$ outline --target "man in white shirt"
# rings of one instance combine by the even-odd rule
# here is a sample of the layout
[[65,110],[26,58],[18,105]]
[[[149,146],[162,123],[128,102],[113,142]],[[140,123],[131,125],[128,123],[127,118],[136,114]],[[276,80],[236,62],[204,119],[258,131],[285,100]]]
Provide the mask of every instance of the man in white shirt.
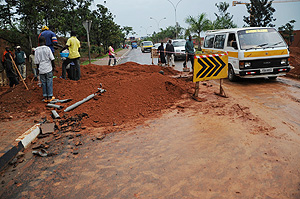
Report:
[[46,47],[46,42],[45,37],[41,36],[40,38],[39,36],[39,42],[40,46],[36,48],[35,53],[35,63],[37,67],[40,77],[41,83],[42,81],[43,97],[44,97],[43,101],[47,103],[51,101],[56,98],[53,95],[53,72],[55,68],[55,64],[54,61],[55,59],[51,50],[47,45]]

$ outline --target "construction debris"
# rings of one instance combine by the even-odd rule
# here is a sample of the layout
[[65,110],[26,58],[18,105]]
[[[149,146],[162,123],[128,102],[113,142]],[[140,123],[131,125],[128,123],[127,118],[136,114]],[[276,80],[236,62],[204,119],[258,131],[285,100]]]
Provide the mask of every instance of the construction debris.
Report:
[[72,99],[65,99],[63,100],[55,99],[50,102],[51,104],[62,103],[66,103],[72,101]]
[[52,111],[52,115],[53,119],[61,119],[61,118],[57,112],[58,111],[52,110],[51,113]]
[[49,104],[46,105],[46,106],[51,108],[55,108],[59,109],[59,110],[63,108],[63,106],[59,105],[57,105],[49,103]]
[[53,128],[55,128],[55,124],[53,123],[45,123],[40,126],[41,132],[41,134],[53,133],[55,129]]
[[99,87],[97,92],[92,94],[80,101],[68,107],[63,111],[66,112],[67,112],[72,110],[84,103],[88,101],[94,97],[98,95],[100,95],[105,92],[107,91],[104,89],[102,89],[102,84],[100,84],[100,89]]

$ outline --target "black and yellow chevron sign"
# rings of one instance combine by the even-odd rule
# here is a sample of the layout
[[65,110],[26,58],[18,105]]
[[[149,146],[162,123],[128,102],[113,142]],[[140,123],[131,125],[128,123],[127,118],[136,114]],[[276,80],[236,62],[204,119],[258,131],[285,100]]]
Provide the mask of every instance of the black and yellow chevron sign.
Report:
[[228,74],[228,55],[226,54],[214,54],[212,55],[195,55],[194,66],[193,82],[204,81],[206,80],[217,79],[227,78]]

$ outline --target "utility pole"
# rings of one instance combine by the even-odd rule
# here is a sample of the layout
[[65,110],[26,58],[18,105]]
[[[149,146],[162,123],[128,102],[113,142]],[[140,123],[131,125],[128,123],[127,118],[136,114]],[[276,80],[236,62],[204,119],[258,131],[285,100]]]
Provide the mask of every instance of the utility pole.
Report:
[[89,35],[92,22],[92,20],[87,20],[83,22],[83,25],[87,32],[87,39],[89,51],[89,64],[91,64],[91,60],[90,47],[90,42]]
[[163,20],[167,18],[165,17],[163,18],[158,21],[154,18],[152,17],[149,18],[152,19],[156,21],[158,28],[158,33],[159,31],[159,23]]
[[175,24],[176,32],[175,30],[176,34],[176,38],[177,40],[178,30],[178,26],[177,28],[178,24],[177,19],[177,13],[176,15],[177,9],[178,4],[183,0],[178,1],[176,5],[172,4],[174,3],[172,2],[169,0],[168,0],[172,5],[174,9],[175,13]]

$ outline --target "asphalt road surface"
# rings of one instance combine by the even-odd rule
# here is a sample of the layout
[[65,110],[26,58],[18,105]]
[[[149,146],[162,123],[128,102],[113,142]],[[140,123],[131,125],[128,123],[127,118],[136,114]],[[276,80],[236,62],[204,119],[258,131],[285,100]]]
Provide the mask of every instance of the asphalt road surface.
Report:
[[[140,47],[136,48],[138,49],[132,49],[130,53],[123,59],[121,60],[119,64],[129,62],[135,62],[144,65],[148,65],[152,64],[152,62],[151,53],[147,52],[146,53],[142,53]],[[184,60],[179,60],[175,61],[175,69],[179,71],[182,71],[183,67],[183,64]],[[158,63],[158,59],[156,58],[154,58],[153,61],[154,64],[156,64]],[[189,61],[187,67],[191,67],[191,63]]]
[[[36,157],[31,155],[31,149],[25,150],[25,160],[15,167],[11,166],[1,176],[0,198],[173,198],[216,198],[220,199],[237,198],[274,198],[279,199],[300,198],[300,81],[287,78],[279,78],[273,82],[267,79],[246,79],[236,82],[224,81],[224,89],[229,98],[224,98],[205,92],[201,92],[201,88],[207,86],[211,87],[211,92],[218,91],[219,81],[209,81],[200,86],[200,97],[205,98],[206,102],[198,102],[188,99],[183,101],[177,106],[167,111],[159,118],[150,120],[143,125],[128,131],[111,133],[101,141],[87,135],[80,137],[82,143],[76,155],[71,153],[74,146],[67,139],[64,143],[65,147],[58,155],[49,157]],[[142,64],[151,64],[150,53],[142,53],[138,50],[132,50],[125,61],[137,61]],[[99,132],[99,128],[90,130],[95,133]],[[176,66],[180,67],[179,61]]]

